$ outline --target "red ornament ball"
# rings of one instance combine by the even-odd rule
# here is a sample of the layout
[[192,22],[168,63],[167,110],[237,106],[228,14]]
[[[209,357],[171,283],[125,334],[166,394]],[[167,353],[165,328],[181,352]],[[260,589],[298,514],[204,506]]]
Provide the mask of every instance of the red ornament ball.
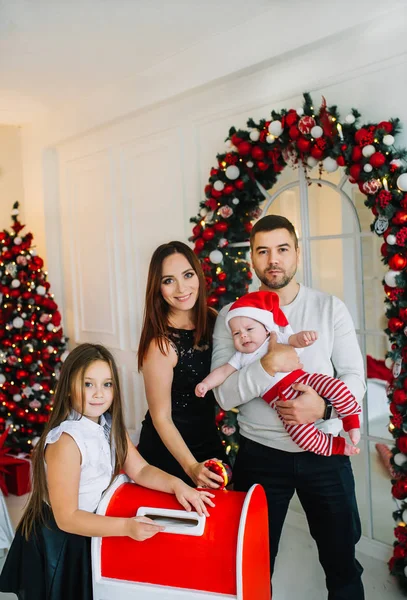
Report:
[[289,129],[289,136],[292,140],[296,140],[300,135],[300,132],[297,126],[296,125],[292,125]]
[[[399,317],[405,322],[407,322],[407,309],[406,307],[404,308],[400,308],[399,313]],[[407,378],[405,381],[407,382]]]
[[251,222],[247,222],[244,224],[244,228],[247,233],[250,233],[253,227],[253,223]]
[[253,158],[258,161],[262,161],[265,155],[265,154],[262,148],[258,146],[253,146],[251,153]]
[[238,146],[238,151],[241,156],[246,156],[250,154],[252,149],[252,145],[247,141],[242,141]]
[[386,242],[384,243],[383,243],[380,249],[381,254],[383,257],[387,257],[388,255],[388,246]]
[[243,180],[241,179],[237,179],[234,184],[237,190],[243,190],[245,185]]
[[298,119],[298,115],[295,109],[290,109],[287,115],[285,115],[285,125],[289,127],[289,128],[293,126],[297,121]]
[[218,296],[214,295],[216,294],[212,294],[208,296],[207,301],[207,305],[211,307],[216,307],[219,301]]
[[404,225],[407,224],[407,212],[401,211],[397,211],[393,217],[392,219],[392,223],[400,225]]
[[388,135],[390,133],[393,131],[393,126],[390,122],[386,121],[382,121],[377,125],[377,129],[384,129]]
[[298,125],[298,127],[299,131],[303,134],[309,134],[311,133],[311,129],[315,126],[316,123],[314,118],[310,116],[304,116],[299,120]]
[[393,393],[393,402],[394,402],[398,405],[405,404],[405,403],[407,399],[406,391],[403,389],[395,389]]
[[370,157],[369,161],[371,165],[375,168],[379,168],[384,165],[384,164],[386,160],[385,155],[380,152],[376,152]]
[[361,170],[361,165],[359,164],[352,164],[350,168],[349,169],[349,173],[352,178],[356,181],[358,181],[360,176]]
[[338,156],[336,159],[338,165],[344,167],[346,163],[345,162],[345,158],[342,156]]
[[352,162],[354,162],[356,163],[361,161],[363,157],[362,151],[360,147],[359,146],[355,146],[352,150],[352,152],[351,156]]
[[198,237],[200,234],[202,230],[202,227],[199,225],[195,225],[192,230],[192,233],[194,237]]
[[314,159],[319,160],[323,157],[323,152],[318,146],[314,145],[311,149],[310,154]]
[[210,227],[206,227],[203,231],[202,234],[202,238],[207,241],[211,240],[213,239],[215,235],[215,231],[214,228]]
[[388,323],[388,327],[392,333],[395,333],[404,326],[404,325],[403,321],[396,317],[393,317],[389,319]]
[[395,498],[400,500],[404,499],[407,495],[407,480],[405,479],[399,479],[392,487],[392,494]]
[[403,270],[407,265],[407,259],[406,257],[399,254],[396,254],[390,258],[388,262],[389,266],[392,270],[399,271]]
[[303,137],[299,137],[296,142],[298,150],[302,153],[305,153],[309,151],[311,147],[311,141]]
[[195,245],[194,249],[195,253],[198,253],[202,251],[205,245],[205,241],[201,238],[199,238],[195,241]]
[[229,184],[225,185],[223,192],[225,195],[229,195],[233,193],[234,193],[235,189],[233,185],[232,184]]
[[215,288],[215,294],[219,296],[224,294],[228,291],[227,290],[226,286],[222,285]]
[[225,221],[220,221],[216,223],[215,222],[214,228],[216,232],[221,233],[225,233],[228,229],[229,226],[228,225]]
[[259,170],[264,172],[265,171],[269,168],[269,164],[268,164],[263,161],[258,161],[257,164],[257,166]]
[[225,281],[227,278],[227,274],[225,272],[221,272],[217,275],[217,279],[221,282]]

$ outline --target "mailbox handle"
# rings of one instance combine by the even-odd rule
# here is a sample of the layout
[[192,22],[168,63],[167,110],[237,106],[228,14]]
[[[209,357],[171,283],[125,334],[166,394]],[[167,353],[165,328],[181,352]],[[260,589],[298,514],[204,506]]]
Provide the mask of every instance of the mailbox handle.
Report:
[[189,512],[182,510],[169,509],[153,507],[147,507],[143,506],[138,508],[136,516],[145,516],[152,519],[161,525],[165,525],[165,529],[163,533],[168,533],[182,535],[199,536],[203,536],[206,520],[206,515],[199,516],[197,512],[193,511]]

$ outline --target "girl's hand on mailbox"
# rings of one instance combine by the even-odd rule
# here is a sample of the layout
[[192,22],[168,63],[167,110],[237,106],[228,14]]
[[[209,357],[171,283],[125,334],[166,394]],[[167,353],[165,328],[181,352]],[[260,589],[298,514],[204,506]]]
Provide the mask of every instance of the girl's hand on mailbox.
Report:
[[159,525],[152,520],[147,517],[142,516],[128,519],[126,524],[127,526],[127,535],[133,539],[137,541],[143,541],[150,538],[154,536],[158,533],[164,531],[165,527]]
[[215,505],[211,499],[215,495],[207,491],[197,490],[189,486],[179,479],[174,484],[174,493],[178,501],[186,511],[190,512],[193,507],[200,516],[204,515],[209,517],[209,513],[206,506],[207,505],[214,507]]

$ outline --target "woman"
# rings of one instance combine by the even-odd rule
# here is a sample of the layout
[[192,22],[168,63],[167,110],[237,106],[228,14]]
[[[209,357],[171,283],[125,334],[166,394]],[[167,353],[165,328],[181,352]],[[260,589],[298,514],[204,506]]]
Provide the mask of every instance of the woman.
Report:
[[208,470],[204,464],[208,459],[215,458],[228,462],[215,425],[215,399],[211,392],[204,398],[195,397],[195,387],[210,371],[213,326],[216,318],[216,312],[206,306],[205,280],[201,267],[193,251],[184,243],[175,241],[159,246],[154,253],[150,263],[147,285],[144,320],[138,355],[138,369],[142,370],[149,409],[143,423],[138,450],[149,463],[183,479],[187,483],[198,486],[216,488],[222,483],[222,478]]

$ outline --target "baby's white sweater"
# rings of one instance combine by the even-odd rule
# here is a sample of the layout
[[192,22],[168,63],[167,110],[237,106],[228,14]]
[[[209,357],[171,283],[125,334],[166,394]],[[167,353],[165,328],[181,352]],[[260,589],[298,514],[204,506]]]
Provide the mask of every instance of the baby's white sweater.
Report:
[[[335,297],[301,285],[298,295],[291,304],[281,307],[294,332],[305,330],[316,330],[319,338],[314,344],[303,351],[301,358],[305,371],[311,373],[321,373],[340,378],[349,388],[360,404],[365,392],[364,363],[350,314],[343,302]],[[214,391],[217,400],[221,407],[227,410],[234,407],[239,407],[238,420],[242,435],[261,444],[278,449],[291,452],[301,451],[285,430],[275,410],[271,409],[266,402],[259,397],[263,390],[270,386],[271,379],[258,360],[228,377],[226,381]],[[212,370],[226,363],[235,352],[232,337],[225,324],[225,318],[229,306],[222,309],[218,316],[215,327],[213,341]],[[338,434],[342,427],[340,419],[332,419],[328,421],[317,421],[316,426],[326,433]]]

